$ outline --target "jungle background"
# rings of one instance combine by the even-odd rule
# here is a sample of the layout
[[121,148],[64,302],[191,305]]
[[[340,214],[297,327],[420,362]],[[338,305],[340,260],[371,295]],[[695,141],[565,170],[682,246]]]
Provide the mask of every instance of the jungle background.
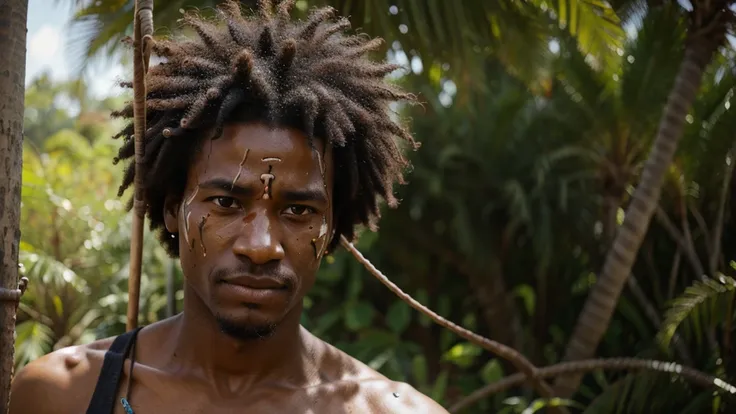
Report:
[[[391,78],[419,96],[424,105],[395,109],[409,119],[421,149],[409,154],[413,165],[406,185],[396,189],[402,201],[397,210],[386,209],[378,233],[363,232],[356,246],[400,287],[439,314],[489,338],[515,347],[540,367],[559,362],[639,180],[688,40],[690,2],[661,1],[536,0],[520,1],[299,0],[296,14],[325,3],[350,16],[355,28],[386,39],[384,56],[408,67]],[[62,82],[44,73],[26,81],[20,263],[31,284],[18,309],[15,369],[55,349],[124,332],[131,217],[123,208],[127,199],[116,196],[123,168],[111,164],[120,142],[111,139],[119,127],[108,115],[132,97],[112,89],[107,97],[89,92],[89,78],[83,72]],[[736,250],[735,110],[736,42],[730,36],[707,66],[673,163],[669,166],[658,207],[605,336],[596,350],[596,356],[635,356],[680,362],[732,382],[736,381],[734,346]],[[304,326],[393,379],[407,382],[449,408],[471,392],[514,372],[513,367],[422,317],[389,292],[342,249],[325,259],[315,288],[305,301]],[[664,374],[592,372],[568,402],[572,413],[726,413],[736,409],[733,399]],[[80,66],[116,59],[131,75],[130,54],[120,40],[132,32],[132,0],[58,0],[73,11],[66,40]],[[149,324],[181,310],[182,272],[146,229],[139,324]],[[531,413],[543,406],[529,388],[521,387],[482,400],[463,410],[468,413]],[[166,34],[192,5],[208,13],[215,0],[157,1],[154,16],[158,36]]]

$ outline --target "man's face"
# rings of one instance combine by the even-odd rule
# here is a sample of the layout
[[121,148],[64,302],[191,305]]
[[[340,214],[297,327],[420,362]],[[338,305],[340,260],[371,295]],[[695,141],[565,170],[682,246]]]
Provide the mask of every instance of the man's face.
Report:
[[230,124],[224,129],[223,136],[203,145],[188,173],[186,190],[179,204],[166,205],[166,224],[169,231],[178,234],[180,258],[188,288],[197,295],[187,300],[200,301],[212,314],[226,333],[238,338],[247,339],[268,335],[289,312],[300,312],[302,299],[312,286],[333,227],[331,209],[332,167],[330,154],[324,152],[322,142],[315,140],[314,149],[310,148],[306,136],[296,129],[272,128],[260,123]]

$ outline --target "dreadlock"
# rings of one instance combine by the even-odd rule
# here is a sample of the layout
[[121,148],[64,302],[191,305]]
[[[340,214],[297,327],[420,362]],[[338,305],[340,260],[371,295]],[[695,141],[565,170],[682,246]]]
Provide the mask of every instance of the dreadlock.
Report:
[[[335,234],[329,244],[331,251],[343,235],[349,240],[354,239],[354,225],[362,224],[375,231],[380,215],[379,204],[382,199],[392,208],[399,204],[392,191],[394,181],[403,185],[403,169],[409,165],[394,138],[399,136],[414,148],[418,147],[409,131],[390,118],[389,103],[400,101],[414,102],[415,98],[385,81],[384,77],[401,66],[370,60],[364,55],[379,48],[382,40],[344,33],[351,26],[346,18],[337,18],[334,8],[328,7],[312,10],[306,21],[292,21],[290,14],[296,0],[283,0],[275,7],[271,0],[261,0],[257,15],[245,17],[237,1],[230,0],[219,6],[216,19],[208,20],[193,14],[186,15],[182,21],[199,35],[195,39],[155,41],[153,53],[163,59],[161,64],[151,67],[147,75],[147,94],[143,193],[151,230],[159,232],[159,239],[171,255],[178,256],[178,243],[170,237],[163,224],[164,204],[167,195],[181,200],[185,188],[188,166],[205,141],[219,138],[226,123],[256,121],[302,130],[311,146],[315,137],[323,138],[333,151],[335,174],[333,207]],[[133,120],[116,137],[124,140],[114,163],[134,157]],[[135,165],[132,160],[127,166],[118,196],[134,183]],[[134,117],[131,103],[112,116],[127,119]],[[132,83],[124,82],[120,85],[131,89]]]

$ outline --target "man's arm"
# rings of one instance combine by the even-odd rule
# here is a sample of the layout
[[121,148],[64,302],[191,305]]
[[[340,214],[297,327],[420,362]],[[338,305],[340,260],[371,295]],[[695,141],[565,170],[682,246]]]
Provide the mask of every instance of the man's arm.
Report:
[[81,413],[85,412],[95,384],[95,378],[90,376],[90,364],[83,347],[74,347],[56,351],[33,361],[18,372],[12,383],[9,414],[22,414]]

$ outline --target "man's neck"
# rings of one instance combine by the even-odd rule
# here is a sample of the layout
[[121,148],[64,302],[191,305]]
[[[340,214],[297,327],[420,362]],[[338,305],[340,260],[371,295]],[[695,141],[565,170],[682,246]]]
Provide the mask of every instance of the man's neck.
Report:
[[227,388],[239,388],[266,382],[276,382],[287,386],[299,384],[305,385],[315,380],[318,374],[314,362],[315,347],[311,335],[300,327],[301,305],[292,309],[269,337],[250,340],[240,340],[223,333],[211,312],[196,297],[191,299],[195,292],[185,292],[184,311],[174,319],[171,335],[171,368],[191,373],[215,384],[228,384]]

